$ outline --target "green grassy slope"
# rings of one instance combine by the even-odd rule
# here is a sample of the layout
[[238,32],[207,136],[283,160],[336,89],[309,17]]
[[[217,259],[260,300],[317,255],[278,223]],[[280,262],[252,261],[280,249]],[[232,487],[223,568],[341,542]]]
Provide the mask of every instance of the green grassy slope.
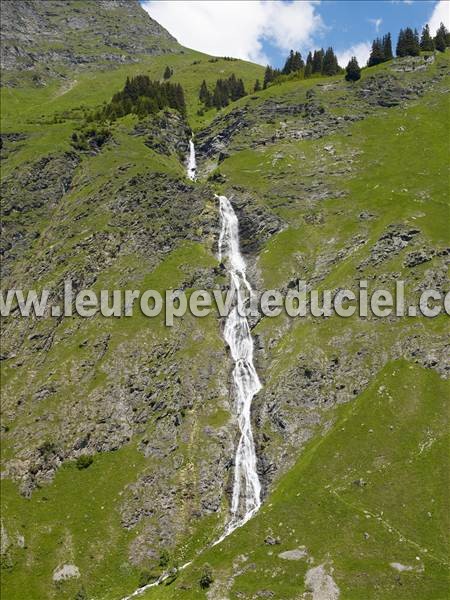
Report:
[[[199,585],[203,564],[210,563],[215,579],[210,597],[248,598],[272,592],[274,598],[300,598],[305,590],[304,578],[308,569],[325,563],[346,600],[393,598],[443,600],[448,596],[448,558],[446,537],[448,514],[445,482],[448,482],[448,442],[445,433],[449,418],[446,404],[449,388],[436,374],[403,361],[388,364],[354,403],[339,408],[328,431],[309,444],[291,471],[283,478],[258,515],[219,546],[204,552],[174,584],[147,592],[143,598],[206,598]],[[306,546],[307,554],[298,560],[284,560],[279,554]],[[279,538],[280,544],[267,545],[264,541],[269,536]],[[399,563],[412,569],[398,572],[390,563]]]
[[[137,316],[130,319],[91,319],[63,321],[55,327],[44,360],[33,334],[50,335],[48,322],[17,326],[20,354],[2,368],[6,411],[3,459],[14,461],[27,444],[32,453],[60,427],[74,438],[79,421],[100,429],[105,421],[117,419],[119,430],[144,409],[161,385],[172,404],[146,414],[125,444],[126,431],[113,451],[104,436],[90,468],[81,471],[65,459],[50,482],[42,481],[29,499],[19,495],[19,480],[2,482],[4,524],[10,544],[3,556],[3,592],[7,598],[53,598],[73,600],[83,586],[89,598],[113,600],[136,588],[146,572],[161,573],[157,551],[170,546],[170,566],[195,560],[171,585],[157,587],[144,598],[206,598],[198,584],[204,563],[211,563],[215,579],[209,598],[251,598],[265,590],[284,600],[302,597],[307,570],[323,563],[346,598],[444,600],[446,591],[445,519],[448,507],[444,486],[448,465],[444,440],[447,386],[435,372],[415,365],[411,338],[417,333],[424,353],[439,346],[445,326],[444,319],[399,322],[327,320],[290,323],[283,319],[262,319],[255,331],[267,351],[259,366],[267,394],[275,393],[284,409],[284,385],[302,356],[309,366],[326,365],[336,356],[362,372],[337,374],[355,400],[342,395],[330,411],[324,404],[316,409],[326,427],[307,426],[316,435],[305,449],[288,441],[264,418],[258,435],[267,434],[274,454],[279,446],[291,469],[274,482],[259,516],[219,546],[194,557],[220,532],[229,507],[223,497],[219,509],[201,512],[204,493],[199,484],[203,465],[233,448],[235,429],[229,418],[228,363],[217,320],[185,319],[171,332],[160,323]],[[25,226],[40,233],[14,269],[11,280],[32,285],[35,274],[29,265],[50,264],[39,278],[39,287],[59,282],[66,272],[95,273],[93,288],[158,288],[182,286],[191,289],[204,280],[216,283],[213,224],[218,220],[213,191],[250,193],[253,202],[282,219],[286,227],[262,246],[256,264],[261,286],[284,288],[292,278],[315,276],[322,288],[355,283],[359,267],[390,223],[420,228],[418,246],[445,248],[448,228],[445,128],[449,118],[445,79],[424,95],[395,108],[379,109],[344,130],[316,140],[282,140],[256,147],[250,144],[263,133],[273,134],[280,123],[261,121],[259,130],[246,131],[232,143],[248,145],[246,150],[233,150],[217,169],[227,178],[223,186],[186,182],[178,155],[162,155],[132,134],[137,119],[128,116],[112,125],[113,142],[95,156],[82,156],[71,187],[54,210],[32,213]],[[183,54],[153,57],[109,71],[77,73],[67,84],[55,81],[44,87],[2,88],[2,132],[27,134],[3,163],[3,177],[23,175],[38,158],[71,150],[70,135],[82,123],[82,113],[98,107],[122,87],[126,76],[144,72],[158,79],[168,64],[187,94],[189,126],[198,131],[213,122],[216,110],[197,116],[199,83],[236,73],[250,90],[263,68],[241,61],[217,60],[187,49]],[[299,104],[312,88],[331,114],[352,113],[355,95],[371,75],[388,71],[390,64],[364,71],[362,81],[352,88],[339,77],[322,81],[291,81],[246,98],[222,111],[224,116],[238,107],[257,107],[269,100]],[[134,483],[155,472],[161,476],[161,489],[152,484],[143,496],[164,498],[169,488],[182,515],[170,512],[167,519],[184,523],[170,541],[154,526],[151,510],[132,529],[122,527],[124,504],[133,505]],[[177,238],[166,255],[156,257],[131,244],[116,255],[114,249],[136,225],[148,225],[149,237],[165,241],[166,225],[174,216],[161,197],[180,210],[199,201],[199,212],[182,223],[190,233],[187,240]],[[418,286],[429,268],[439,268],[439,256],[411,272],[403,263],[409,248],[365,273],[375,281],[396,272]],[[51,583],[54,568],[70,561],[78,566],[82,577],[59,584]],[[176,439],[175,455],[144,456],[142,444],[162,438],[167,445]],[[134,195],[129,182],[135,180],[142,201],[121,215],[111,200]],[[324,200],[312,200],[306,186],[321,169],[320,183],[332,191]],[[129,546],[141,534],[151,552],[132,563]],[[111,410],[136,390],[139,397],[132,409],[118,416]],[[277,554],[305,545],[306,558],[288,562]],[[165,418],[181,420],[182,435],[161,429]],[[289,406],[286,412],[297,426],[307,410]],[[448,53],[427,71],[430,78],[448,63]],[[175,187],[167,189],[154,176],[163,174]],[[99,257],[101,245],[114,257],[110,263]],[[280,545],[263,543],[267,535],[280,536]],[[401,573],[390,566],[391,562],[413,567]],[[54,386],[57,390],[42,398],[35,393]],[[256,398],[255,411],[263,411],[264,399]],[[107,338],[104,355],[95,344]],[[359,219],[362,212],[374,213],[369,221]],[[403,352],[411,362],[392,360]],[[100,236],[93,255],[91,237]],[[355,244],[355,235],[364,236],[365,244]],[[326,262],[344,249],[336,262]],[[412,81],[421,74],[404,74]],[[334,155],[323,148],[331,143]]]

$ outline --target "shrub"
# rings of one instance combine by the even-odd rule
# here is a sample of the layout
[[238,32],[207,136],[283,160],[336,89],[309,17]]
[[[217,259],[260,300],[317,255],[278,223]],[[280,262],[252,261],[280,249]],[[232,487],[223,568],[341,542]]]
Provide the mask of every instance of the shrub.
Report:
[[139,575],[138,586],[140,588],[145,586],[157,580],[159,576],[147,570],[142,570]]
[[76,463],[76,467],[80,470],[88,468],[93,462],[93,457],[89,455],[82,455],[77,458]]
[[205,564],[203,570],[202,574],[199,581],[199,584],[202,589],[206,589],[210,587],[214,580],[211,568],[209,564]]
[[166,568],[168,565],[170,561],[170,555],[168,551],[166,550],[162,550],[162,552],[160,554],[159,562],[159,566],[162,568]]

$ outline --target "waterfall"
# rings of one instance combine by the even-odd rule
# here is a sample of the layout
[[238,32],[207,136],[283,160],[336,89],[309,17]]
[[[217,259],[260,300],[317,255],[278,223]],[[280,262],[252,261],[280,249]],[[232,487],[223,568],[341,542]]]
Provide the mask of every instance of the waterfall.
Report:
[[[239,233],[238,220],[230,202],[225,196],[217,196],[220,205],[221,229],[218,245],[220,261],[224,260],[230,279],[231,288],[234,293],[234,305],[225,323],[224,338],[229,347],[234,364],[233,375],[236,414],[240,432],[240,437],[236,451],[234,477],[230,519],[223,534],[210,545],[216,546],[235,530],[245,524],[257,511],[261,505],[261,487],[257,472],[257,462],[251,422],[251,405],[253,397],[262,387],[253,362],[253,341],[247,319],[243,314],[245,299],[245,289],[251,296],[253,292],[246,276],[246,265],[239,248]],[[121,600],[131,600],[153,587],[159,586],[171,576],[171,570],[164,573],[155,581],[139,588]],[[190,139],[190,154],[188,164],[188,177],[194,180],[196,167],[194,143]],[[192,563],[188,561],[177,570],[182,571]],[[199,551],[200,555],[208,546]]]
[[[130,595],[122,598],[121,600],[130,600],[142,594],[150,588],[158,586],[168,579],[171,574],[170,571],[163,574],[155,581],[151,583],[138,588]],[[189,561],[177,569],[178,572],[183,570],[192,563]]]
[[192,180],[195,180],[196,176],[196,169],[197,169],[195,153],[195,147],[192,137],[189,141],[189,153],[187,167],[187,177]]
[[261,506],[261,487],[257,472],[257,462],[251,422],[251,405],[253,397],[262,387],[253,363],[253,341],[247,319],[243,314],[245,288],[251,296],[252,290],[246,276],[246,265],[239,248],[239,230],[237,217],[229,200],[224,196],[218,196],[221,219],[221,230],[219,240],[219,261],[225,260],[225,265],[229,274],[231,287],[235,298],[233,307],[225,322],[224,337],[229,347],[234,364],[233,375],[236,414],[240,432],[240,437],[236,451],[233,490],[231,506],[231,516],[224,533],[215,543],[219,543],[227,536],[250,519]]

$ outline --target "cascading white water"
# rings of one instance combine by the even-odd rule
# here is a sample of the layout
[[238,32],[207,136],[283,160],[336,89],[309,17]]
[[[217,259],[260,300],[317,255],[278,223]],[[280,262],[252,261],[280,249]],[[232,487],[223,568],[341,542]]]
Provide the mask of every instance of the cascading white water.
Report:
[[244,304],[243,287],[252,295],[252,289],[246,277],[246,265],[240,251],[238,219],[229,200],[224,196],[217,196],[220,205],[221,229],[219,240],[219,261],[224,260],[234,295],[234,305],[227,318],[224,330],[224,337],[230,349],[234,364],[233,377],[235,396],[235,409],[240,431],[240,437],[236,452],[233,490],[231,506],[231,517],[223,535],[214,543],[217,544],[252,517],[261,505],[261,487],[257,472],[257,462],[251,422],[251,405],[253,397],[262,387],[253,363],[253,342],[248,321],[243,312]]
[[[130,600],[142,594],[150,588],[158,586],[162,583],[168,579],[171,574],[170,571],[163,574],[154,582],[138,588],[130,595],[121,599],[124,600]],[[189,561],[178,568],[178,571],[181,571],[191,564],[192,561]]]
[[189,152],[187,168],[187,177],[192,180],[195,180],[196,176],[196,168],[197,170],[195,151],[195,147],[192,137],[189,141]]

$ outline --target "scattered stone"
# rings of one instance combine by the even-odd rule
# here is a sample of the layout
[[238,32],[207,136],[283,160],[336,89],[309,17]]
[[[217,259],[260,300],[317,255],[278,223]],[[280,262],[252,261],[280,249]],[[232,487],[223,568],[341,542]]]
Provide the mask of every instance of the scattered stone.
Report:
[[312,600],[337,600],[340,596],[340,590],[333,579],[331,574],[327,573],[324,563],[307,571],[305,578],[305,586],[308,591],[312,593]]
[[72,564],[65,564],[57,567],[54,571],[52,579],[56,582],[65,580],[73,578],[80,578],[80,573],[79,569],[76,565]]
[[296,549],[283,552],[279,554],[278,555],[279,558],[286,560],[300,560],[308,556],[307,548],[303,546]]
[[281,543],[281,541],[279,537],[274,537],[270,535],[265,538],[264,543],[268,545],[277,545]]
[[412,252],[406,255],[404,262],[404,266],[411,268],[416,266],[431,261],[435,253],[433,249],[428,249],[422,248],[422,249]]

